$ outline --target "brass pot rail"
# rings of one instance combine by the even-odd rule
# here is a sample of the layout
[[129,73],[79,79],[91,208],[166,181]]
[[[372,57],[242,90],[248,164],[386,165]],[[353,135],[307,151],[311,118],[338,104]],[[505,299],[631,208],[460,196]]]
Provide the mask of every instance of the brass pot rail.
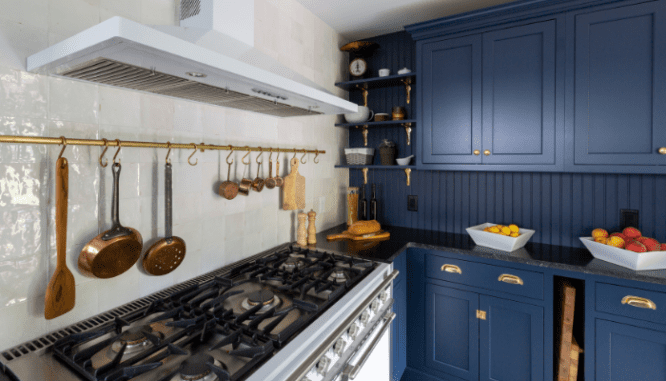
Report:
[[[211,150],[259,152],[267,151],[271,149],[275,152],[312,153],[318,155],[327,153],[322,150],[308,150],[293,148],[252,147],[244,146],[222,145],[215,145],[202,143],[198,144],[192,143],[186,144],[163,142],[121,141],[116,139],[112,140],[102,139],[87,139],[65,138],[66,145],[71,145],[109,147],[119,147],[121,144],[123,149],[128,147],[137,148],[187,149],[199,150],[203,152],[206,150]],[[63,145],[63,138],[59,137],[45,137],[23,136],[0,135],[0,143],[21,144],[32,144]]]

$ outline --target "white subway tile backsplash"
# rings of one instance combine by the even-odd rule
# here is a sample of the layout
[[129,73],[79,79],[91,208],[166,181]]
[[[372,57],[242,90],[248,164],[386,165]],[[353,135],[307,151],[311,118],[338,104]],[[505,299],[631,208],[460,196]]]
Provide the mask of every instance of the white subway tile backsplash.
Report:
[[[113,185],[111,163],[117,148],[111,146],[104,155],[110,165],[103,169],[98,162],[102,147],[68,146],[63,155],[69,160],[69,190],[67,263],[76,281],[76,305],[73,311],[47,322],[43,317],[44,292],[56,264],[54,185],[54,164],[61,146],[0,144],[0,326],[8,329],[0,330],[0,350],[81,320],[291,240],[295,240],[296,212],[281,210],[281,190],[274,189],[226,200],[217,195],[218,185],[227,179],[226,151],[198,151],[191,160],[199,163],[193,167],[186,162],[193,150],[172,150],[173,176],[173,234],[186,240],[187,258],[173,273],[159,277],[147,275],[140,262],[119,277],[105,280],[85,277],[78,270],[78,255],[88,241],[111,226],[111,204]],[[176,0],[27,0],[12,3],[0,17],[0,134],[95,139],[114,139],[187,143],[232,144],[239,147],[250,146],[327,149],[318,166],[312,165],[313,155],[307,155],[308,163],[299,167],[308,184],[306,211],[313,207],[319,214],[317,228],[331,226],[345,219],[337,209],[348,181],[344,171],[331,169],[348,139],[343,130],[332,128],[336,117],[279,118],[110,87],[24,72],[26,57],[116,14],[148,24],[175,25]],[[346,56],[337,54],[336,33],[295,1],[256,0],[255,46],[324,87],[334,89],[333,83],[321,82],[342,75],[346,67],[333,60],[346,60]],[[120,178],[120,220],[123,225],[137,229],[143,236],[145,250],[164,235],[164,149],[140,149],[123,147],[118,156],[123,166]],[[257,175],[257,153],[251,153],[249,169],[241,161],[244,151],[234,152],[231,179],[238,182],[244,176],[253,180]],[[281,177],[288,175],[290,153],[280,153]],[[261,178],[268,177],[269,151],[262,154]],[[316,210],[323,205],[328,211]]]

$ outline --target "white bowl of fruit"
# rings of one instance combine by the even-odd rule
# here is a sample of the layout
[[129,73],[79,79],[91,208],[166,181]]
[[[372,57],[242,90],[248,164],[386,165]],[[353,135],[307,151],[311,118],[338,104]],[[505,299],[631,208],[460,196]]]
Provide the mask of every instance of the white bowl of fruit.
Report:
[[489,223],[482,224],[465,229],[477,245],[491,248],[502,251],[510,252],[523,248],[535,232],[534,230],[519,228],[516,224],[506,225],[500,225]]
[[627,227],[623,231],[610,234],[605,229],[594,229],[592,232],[592,237],[580,237],[581,241],[592,254],[596,258],[621,266],[635,270],[654,270],[666,268],[666,244],[659,243],[655,238],[643,237],[641,232],[637,229],[632,227]]

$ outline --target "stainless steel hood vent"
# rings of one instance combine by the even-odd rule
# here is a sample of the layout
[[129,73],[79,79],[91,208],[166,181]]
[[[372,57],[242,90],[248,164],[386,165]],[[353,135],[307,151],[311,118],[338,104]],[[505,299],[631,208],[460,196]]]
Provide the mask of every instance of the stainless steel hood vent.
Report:
[[114,17],[29,57],[27,61],[28,71],[44,74],[60,76],[216,105],[283,117],[307,115],[352,113],[359,109],[356,105],[330,93],[318,85],[254,48],[254,1],[222,0],[181,0],[178,14],[181,26],[148,26],[119,17]]
[[321,114],[321,112],[294,107],[278,102],[281,97],[276,96],[274,102],[254,97],[226,89],[222,89],[197,82],[139,67],[125,64],[106,59],[99,59],[85,63],[76,69],[60,74],[66,77],[118,87],[142,91],[226,107],[257,112],[281,117],[300,116]]

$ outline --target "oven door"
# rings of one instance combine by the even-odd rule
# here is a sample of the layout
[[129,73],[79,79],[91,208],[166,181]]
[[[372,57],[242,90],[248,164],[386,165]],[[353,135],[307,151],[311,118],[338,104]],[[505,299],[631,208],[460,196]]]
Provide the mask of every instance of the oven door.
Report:
[[394,319],[397,315],[389,308],[377,324],[373,331],[366,337],[362,346],[346,367],[341,378],[341,381],[351,380],[358,381],[390,380],[390,335],[388,332]]

